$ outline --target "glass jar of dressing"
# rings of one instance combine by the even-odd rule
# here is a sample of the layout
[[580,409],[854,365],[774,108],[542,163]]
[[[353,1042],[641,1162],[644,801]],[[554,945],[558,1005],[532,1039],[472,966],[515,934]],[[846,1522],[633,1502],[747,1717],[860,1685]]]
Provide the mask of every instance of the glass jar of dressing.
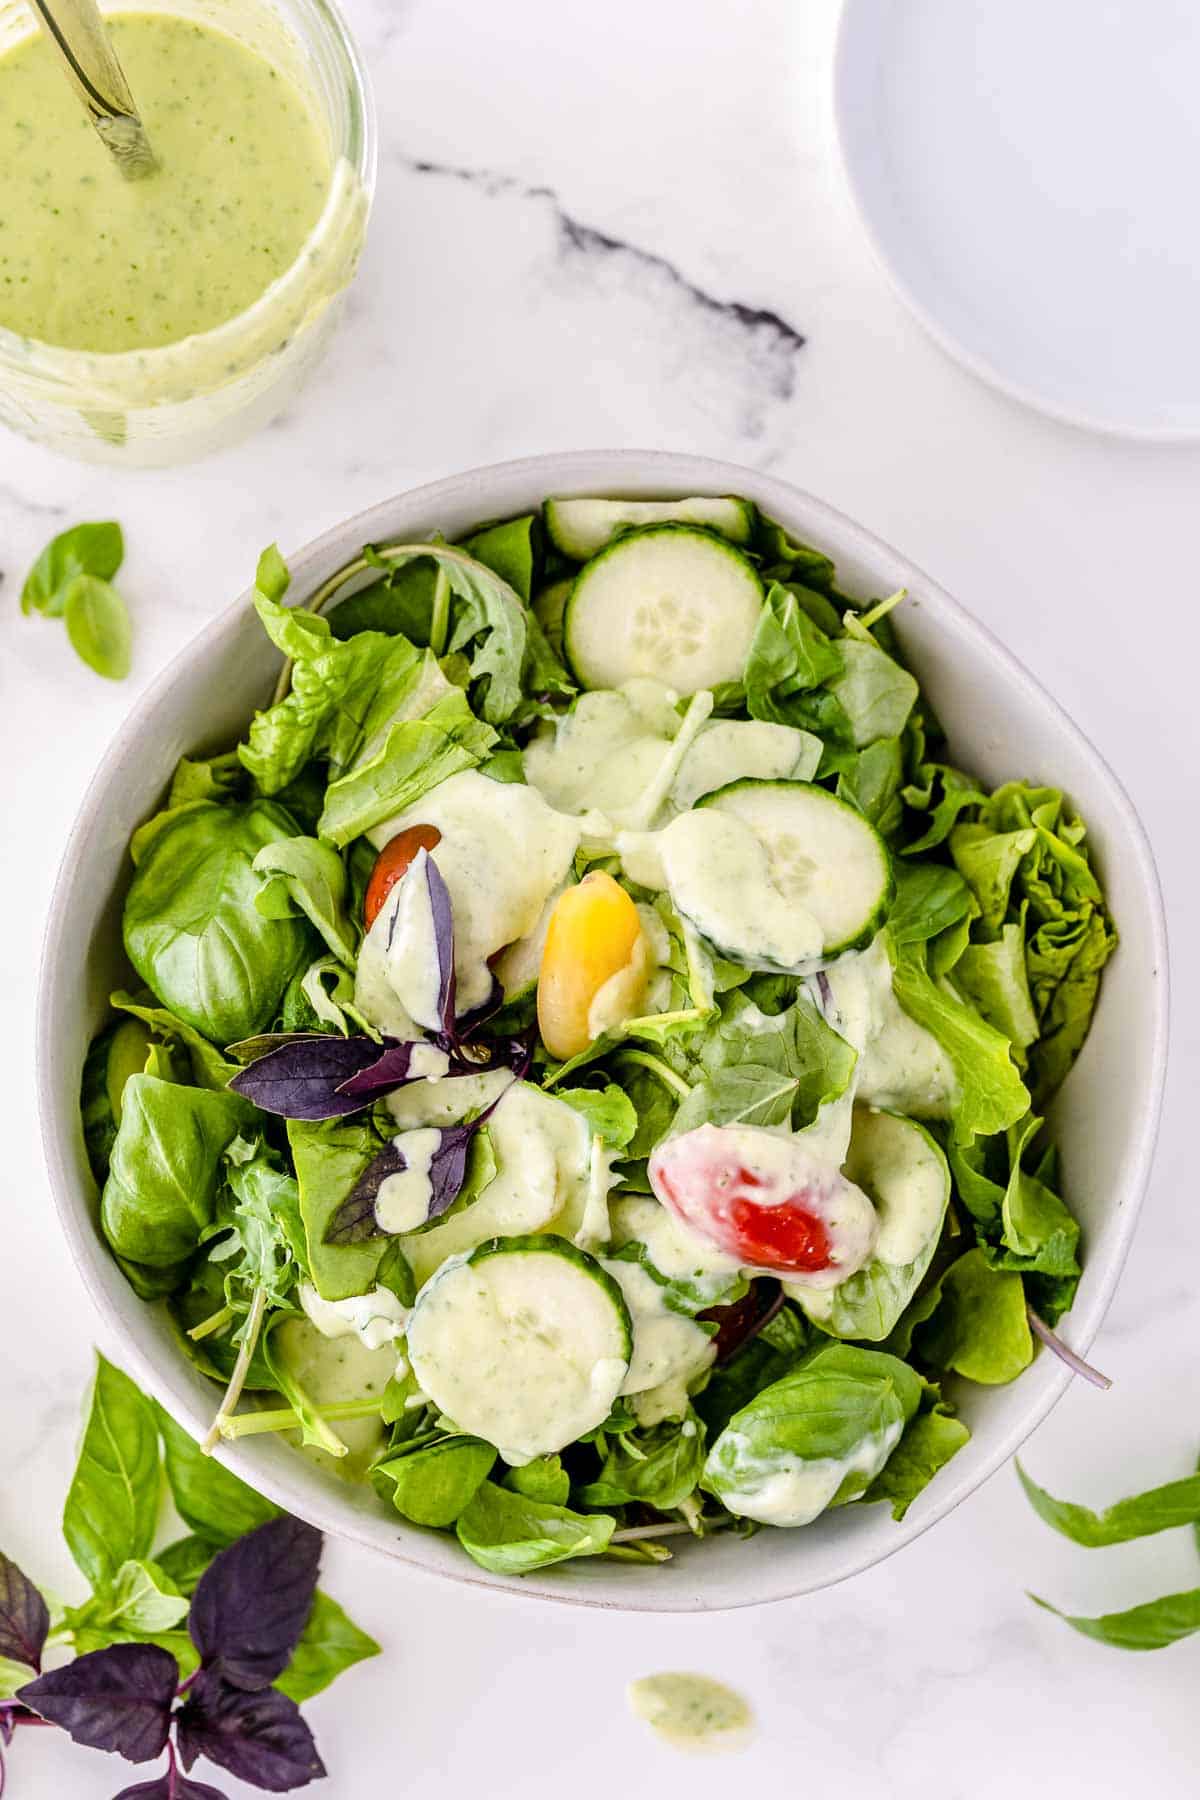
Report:
[[102,5],[160,168],[140,181],[127,181],[114,166],[45,44],[32,34],[26,0],[0,0],[0,399],[0,422],[45,445],[86,460],[156,466],[203,455],[258,428],[286,405],[326,347],[364,238],[375,178],[375,118],[366,76],[347,27],[328,0],[112,0]]

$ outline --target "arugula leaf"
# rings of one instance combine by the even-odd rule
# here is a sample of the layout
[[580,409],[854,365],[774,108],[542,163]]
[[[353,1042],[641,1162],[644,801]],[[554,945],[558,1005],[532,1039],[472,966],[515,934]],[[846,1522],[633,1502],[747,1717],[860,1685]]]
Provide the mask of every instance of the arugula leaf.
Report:
[[910,942],[895,946],[893,984],[896,997],[905,1012],[937,1038],[954,1067],[958,1090],[953,1117],[956,1142],[1003,1130],[1026,1115],[1031,1101],[1013,1061],[1007,1039],[928,975],[923,947]]
[[610,1083],[602,1089],[559,1087],[555,1090],[556,1097],[584,1116],[592,1136],[598,1135],[613,1149],[623,1151],[629,1148],[638,1132],[639,1120],[635,1105],[626,1092]]
[[413,804],[420,796],[453,774],[480,765],[498,741],[497,732],[475,717],[463,693],[454,689],[422,718],[405,720],[391,726],[375,758],[329,784],[318,828],[320,837],[340,847]]
[[1017,1460],[1017,1472],[1028,1499],[1041,1519],[1076,1544],[1090,1548],[1101,1548],[1128,1542],[1165,1530],[1200,1523],[1200,1474],[1189,1476],[1120,1500],[1100,1513],[1078,1504],[1056,1499],[1033,1481]]
[[574,1557],[601,1554],[606,1549],[616,1525],[614,1517],[604,1513],[582,1515],[563,1507],[519,1495],[486,1479],[456,1521],[457,1540],[477,1564],[497,1574],[517,1575]]
[[36,612],[48,617],[60,616],[64,609],[66,591],[77,576],[90,576],[107,583],[118,572],[124,556],[123,536],[120,526],[112,521],[79,524],[55,536],[42,552],[25,579],[20,598],[21,612],[26,615]]
[[336,851],[314,837],[288,837],[263,847],[255,856],[252,866],[254,873],[271,876],[254,897],[257,910],[267,919],[305,915],[323,938],[333,955],[352,970],[356,960],[359,933],[347,910],[349,884],[343,861]]
[[132,664],[132,624],[124,600],[110,583],[87,574],[79,574],[72,579],[62,596],[62,611],[69,641],[82,661],[106,679],[121,680],[129,674]]
[[607,1450],[598,1476],[580,1490],[580,1500],[586,1506],[609,1507],[638,1502],[665,1513],[677,1507],[696,1489],[705,1461],[705,1434],[703,1422],[690,1408],[683,1422],[668,1422],[647,1430],[616,1434]]
[[956,1371],[968,1379],[987,1385],[1003,1384],[1015,1378],[1032,1361],[1033,1345],[1026,1314],[1024,1292],[1020,1275],[990,1268],[981,1249],[975,1248],[957,1259],[943,1275],[933,1316],[912,1333],[913,1349],[922,1360],[938,1368]]
[[460,1517],[497,1461],[494,1447],[474,1437],[453,1435],[422,1448],[413,1449],[376,1465],[373,1474],[391,1484],[390,1495],[398,1513],[416,1523],[433,1527],[448,1527]]
[[63,1512],[63,1534],[74,1560],[94,1589],[110,1588],[124,1562],[145,1560],[151,1550],[160,1499],[160,1476],[157,1432],[152,1404],[123,1372],[98,1354],[82,1444]]
[[[298,1275],[306,1272],[307,1247],[305,1231],[300,1212],[296,1179],[279,1167],[279,1158],[260,1143],[252,1147],[239,1138],[226,1150],[226,1177],[232,1204],[220,1207],[213,1229],[224,1234],[210,1252],[210,1259],[223,1269],[226,1303],[239,1318],[249,1312],[257,1293],[265,1293],[268,1306],[286,1306]],[[244,1318],[232,1340],[242,1342]],[[245,1160],[232,1154],[240,1148],[247,1154]]]

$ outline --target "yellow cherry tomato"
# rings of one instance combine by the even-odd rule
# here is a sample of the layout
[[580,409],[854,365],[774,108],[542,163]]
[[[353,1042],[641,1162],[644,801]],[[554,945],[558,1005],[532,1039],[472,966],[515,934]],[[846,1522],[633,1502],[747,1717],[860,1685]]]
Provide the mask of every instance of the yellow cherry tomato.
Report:
[[544,947],[538,985],[538,1025],[544,1043],[553,1056],[564,1060],[586,1049],[600,1031],[634,1015],[644,991],[650,968],[649,948],[633,900],[608,873],[594,871],[561,895],[551,915]]

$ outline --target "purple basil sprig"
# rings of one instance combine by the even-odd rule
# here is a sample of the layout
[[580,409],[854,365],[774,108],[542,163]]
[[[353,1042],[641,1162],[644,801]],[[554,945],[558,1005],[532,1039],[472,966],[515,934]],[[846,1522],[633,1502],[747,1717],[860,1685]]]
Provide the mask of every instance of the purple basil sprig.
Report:
[[269,1686],[253,1691],[231,1685],[214,1670],[202,1669],[190,1685],[176,1723],[180,1758],[188,1771],[200,1755],[258,1787],[273,1792],[289,1791],[324,1776],[326,1772],[310,1732],[294,1700]]
[[75,1741],[141,1762],[168,1750],[168,1766],[158,1778],[127,1789],[117,1800],[223,1800],[217,1790],[179,1774],[175,1746],[186,1771],[201,1755],[267,1791],[280,1792],[302,1786],[326,1774],[312,1738],[295,1702],[270,1686],[288,1665],[312,1610],[322,1539],[312,1527],[285,1515],[268,1522],[218,1553],[198,1583],[188,1617],[188,1629],[201,1660],[198,1672],[182,1684],[177,1658],[156,1644],[116,1644],[81,1656],[25,1685],[16,1696],[20,1714],[8,1703],[0,1715],[6,1739],[15,1723],[31,1722],[30,1713],[67,1730]]
[[42,1675],[19,1690],[18,1699],[44,1719],[64,1729],[79,1744],[119,1754],[131,1762],[144,1762],[162,1753],[168,1741],[172,1708],[179,1682],[179,1667],[173,1654],[153,1644],[124,1643],[84,1654],[65,1666]]
[[[406,1171],[408,1160],[398,1140],[391,1141],[373,1159],[333,1217],[324,1235],[326,1244],[347,1245],[365,1241],[383,1234],[376,1217],[376,1204],[383,1182],[392,1175]],[[502,1099],[503,1093],[472,1120],[439,1129],[439,1141],[429,1161],[430,1197],[425,1224],[447,1213],[463,1188],[472,1140]]]
[[[316,1033],[290,1041],[264,1055],[231,1079],[229,1089],[251,1100],[262,1111],[297,1120],[321,1120],[346,1116],[362,1109],[370,1100],[340,1093],[343,1084],[381,1058],[381,1044],[364,1035],[346,1037]],[[406,1048],[393,1039],[384,1039],[382,1049]]]
[[41,1655],[50,1626],[49,1612],[41,1593],[12,1560],[0,1551],[0,1656],[28,1666],[36,1672],[41,1669]]

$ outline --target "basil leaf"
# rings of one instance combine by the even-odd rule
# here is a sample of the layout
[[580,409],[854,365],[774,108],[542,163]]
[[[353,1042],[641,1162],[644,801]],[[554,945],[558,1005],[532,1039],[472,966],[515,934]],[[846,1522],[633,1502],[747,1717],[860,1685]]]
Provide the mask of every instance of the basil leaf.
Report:
[[1069,1615],[1038,1596],[1030,1594],[1036,1604],[1060,1618],[1081,1634],[1115,1648],[1142,1651],[1164,1648],[1200,1630],[1200,1588],[1164,1596],[1123,1611],[1094,1617]]
[[325,1689],[341,1674],[356,1663],[381,1653],[379,1644],[355,1625],[338,1602],[318,1589],[306,1625],[289,1663],[273,1686],[299,1705]]
[[312,1607],[322,1546],[321,1534],[302,1521],[284,1515],[269,1521],[221,1550],[199,1582],[188,1617],[188,1629],[205,1669],[219,1674],[224,1681],[253,1693],[267,1687],[284,1671],[297,1645]]
[[127,1642],[134,1638],[152,1638],[171,1631],[187,1615],[189,1603],[157,1563],[145,1560],[130,1560],[120,1566],[112,1582],[85,1605],[68,1613],[66,1622],[77,1635],[77,1641],[97,1649],[107,1642]]
[[238,1065],[230,1061],[201,1033],[166,1009],[146,1004],[118,989],[110,997],[110,1004],[118,1010],[130,1014],[147,1026],[159,1037],[182,1046],[188,1054],[193,1080],[199,1085],[218,1091],[224,1090]]
[[372,1286],[384,1248],[384,1240],[376,1239],[362,1244],[330,1245],[325,1232],[382,1144],[371,1124],[357,1120],[311,1123],[292,1120],[288,1124],[288,1138],[299,1187],[299,1204],[307,1241],[308,1260],[313,1282],[322,1299],[340,1300],[365,1292]]
[[1119,1501],[1100,1513],[1080,1505],[1056,1499],[1032,1480],[1018,1461],[1015,1466],[1027,1497],[1042,1520],[1076,1544],[1093,1549],[1124,1543],[1183,1525],[1200,1523],[1200,1474],[1185,1477]]
[[294,832],[293,822],[281,807],[261,799],[245,805],[226,806],[201,801],[169,815],[144,848],[124,905],[123,929],[126,952],[142,979],[177,1016],[216,1042],[227,1044],[270,1027],[292,974],[307,955],[311,941],[307,921],[264,918],[255,905],[263,880],[252,868],[257,851]]
[[609,1514],[580,1515],[566,1508],[519,1495],[488,1480],[483,1482],[455,1524],[458,1541],[475,1562],[494,1573],[517,1575],[575,1557],[601,1554],[607,1547],[617,1521]]
[[76,1743],[115,1753],[132,1762],[144,1762],[160,1754],[166,1745],[179,1673],[178,1661],[164,1649],[145,1643],[121,1643],[76,1657],[72,1662],[37,1679],[20,1690],[19,1699],[40,1716],[65,1729]]
[[110,1247],[121,1257],[151,1269],[171,1268],[196,1248],[204,1231],[211,1225],[223,1176],[221,1153],[254,1114],[249,1104],[234,1093],[179,1086],[148,1074],[131,1076],[125,1084],[121,1122],[112,1149],[109,1174],[101,1197],[101,1225]]
[[427,1447],[416,1449],[378,1464],[373,1474],[390,1484],[391,1500],[400,1514],[416,1523],[433,1527],[447,1527],[458,1519],[492,1469],[497,1458],[494,1447],[478,1439],[465,1436],[451,1436]]
[[124,600],[110,583],[90,575],[76,575],[67,587],[62,598],[63,617],[69,640],[79,657],[96,672],[108,679],[121,680],[129,674],[132,664],[132,625]]
[[525,1465],[505,1471],[502,1484],[511,1491],[527,1498],[556,1505],[566,1505],[570,1494],[570,1478],[562,1463],[561,1455],[542,1455]]
[[176,1716],[179,1751],[185,1767],[190,1769],[197,1756],[204,1756],[251,1785],[274,1792],[291,1791],[327,1774],[310,1732],[293,1700],[273,1688],[248,1693],[226,1683],[215,1670],[202,1669],[190,1686],[183,1706]]
[[124,549],[122,530],[116,522],[82,523],[57,535],[41,553],[23,584],[20,605],[25,615],[37,612],[49,617],[62,615],[66,589],[75,577],[85,574],[108,582],[117,572],[123,559]]
[[63,1511],[63,1534],[74,1560],[94,1590],[112,1585],[123,1563],[145,1559],[149,1555],[156,1526],[161,1486],[157,1432],[152,1404],[123,1372],[98,1354],[82,1445]]
[[[23,1664],[34,1670],[40,1669],[41,1655],[50,1626],[49,1610],[41,1593],[12,1560],[0,1551],[0,1661]],[[21,1679],[27,1679],[27,1670],[22,1672]]]
[[165,1472],[177,1512],[193,1532],[210,1544],[223,1545],[279,1515],[277,1506],[256,1492],[212,1456],[203,1453],[192,1437],[160,1407],[156,1407],[158,1426],[162,1438]]

